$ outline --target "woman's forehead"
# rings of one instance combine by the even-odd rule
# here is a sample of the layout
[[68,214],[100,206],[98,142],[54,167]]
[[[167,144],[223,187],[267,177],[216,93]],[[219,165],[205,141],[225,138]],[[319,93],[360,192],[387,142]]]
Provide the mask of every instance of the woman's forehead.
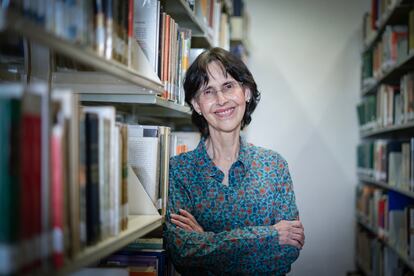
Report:
[[216,61],[212,62],[207,66],[207,73],[208,79],[206,84],[207,84],[213,81],[217,81],[225,79],[227,80],[228,79],[233,80],[234,78],[227,72],[225,68],[220,62]]

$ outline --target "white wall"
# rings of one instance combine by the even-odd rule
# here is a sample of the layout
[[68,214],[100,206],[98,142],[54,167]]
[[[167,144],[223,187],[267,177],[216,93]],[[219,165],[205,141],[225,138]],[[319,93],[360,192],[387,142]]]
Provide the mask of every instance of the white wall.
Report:
[[305,227],[306,244],[290,275],[345,275],[346,271],[354,270],[354,190],[357,182],[356,173],[356,147],[358,140],[356,105],[359,100],[360,61],[362,16],[369,8],[369,0],[265,0],[259,1],[245,0],[250,15],[251,25],[250,36],[252,44],[249,66],[262,93],[262,99],[246,132],[247,138],[250,142],[275,150],[282,154],[288,161],[293,181],[301,218]]

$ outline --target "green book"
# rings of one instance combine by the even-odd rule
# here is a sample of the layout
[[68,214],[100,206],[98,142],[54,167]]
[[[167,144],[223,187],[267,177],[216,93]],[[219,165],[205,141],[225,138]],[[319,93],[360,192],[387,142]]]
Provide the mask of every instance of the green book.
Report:
[[18,237],[19,229],[19,155],[20,109],[21,103],[19,99],[5,98],[0,96],[0,252],[3,259],[1,262],[8,265],[2,266],[2,270],[0,274],[4,274],[13,273],[17,268],[15,261],[17,252]]

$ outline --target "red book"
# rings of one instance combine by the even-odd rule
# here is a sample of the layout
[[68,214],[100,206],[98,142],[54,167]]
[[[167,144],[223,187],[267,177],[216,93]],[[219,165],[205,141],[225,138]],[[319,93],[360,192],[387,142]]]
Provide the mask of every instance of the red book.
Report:
[[58,269],[62,267],[64,263],[64,232],[63,234],[64,222],[63,218],[64,206],[63,192],[64,186],[63,181],[63,156],[62,141],[63,133],[61,126],[54,126],[51,139],[51,164],[52,168],[51,173],[51,197],[53,237],[53,265]]
[[376,22],[378,18],[378,0],[372,0],[371,5],[371,27],[373,30],[377,30]]
[[23,246],[22,256],[23,260],[22,265],[22,271],[30,271],[36,267],[39,263],[40,259],[36,257],[39,251],[39,239],[41,232],[41,203],[40,201],[41,187],[41,120],[39,114],[24,113],[22,117],[21,144],[21,166],[22,176],[21,180],[20,221],[20,236]]

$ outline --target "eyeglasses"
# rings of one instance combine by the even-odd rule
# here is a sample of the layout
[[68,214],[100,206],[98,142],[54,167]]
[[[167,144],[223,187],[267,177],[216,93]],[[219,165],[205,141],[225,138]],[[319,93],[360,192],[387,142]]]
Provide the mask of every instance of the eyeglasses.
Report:
[[232,95],[240,88],[243,83],[234,81],[230,81],[232,82],[227,82],[222,85],[222,89],[218,90],[212,87],[207,88],[199,91],[198,96],[201,100],[206,101],[212,101],[216,99],[219,91],[223,93],[223,95]]

